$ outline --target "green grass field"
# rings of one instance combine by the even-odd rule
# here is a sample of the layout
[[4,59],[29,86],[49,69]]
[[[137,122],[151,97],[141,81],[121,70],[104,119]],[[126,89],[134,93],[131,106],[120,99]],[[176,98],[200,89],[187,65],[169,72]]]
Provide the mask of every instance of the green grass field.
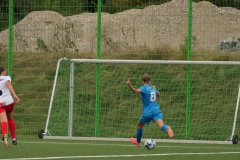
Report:
[[[55,71],[56,69],[56,63],[58,59],[63,57],[74,58],[95,58],[94,54],[79,55],[75,54],[34,54],[20,53],[14,55],[14,82],[22,102],[16,106],[15,115],[18,131],[18,140],[19,144],[16,146],[11,145],[10,148],[5,148],[4,144],[0,142],[0,159],[34,160],[39,159],[45,160],[48,159],[88,159],[93,160],[97,159],[102,160],[124,160],[128,159],[149,160],[213,160],[240,160],[240,145],[224,144],[209,144],[169,143],[157,142],[157,147],[153,150],[148,150],[143,147],[137,147],[130,143],[132,142],[94,141],[70,140],[55,140],[32,138],[27,138],[23,136],[33,136],[40,129],[44,128],[45,126]],[[191,124],[195,127],[194,131],[198,137],[190,137],[194,139],[217,139],[229,136],[231,132],[231,126],[225,124],[228,129],[223,129],[223,124],[228,123],[232,126],[233,112],[226,111],[226,103],[230,103],[221,99],[215,103],[219,106],[216,111],[221,114],[217,114],[217,119],[214,115],[214,125],[208,121],[205,121],[209,124],[199,123],[200,118],[199,116],[195,122],[198,125]],[[181,125],[179,128],[180,123],[185,122],[185,114],[180,113],[186,109],[178,107],[178,112],[165,112],[163,106],[163,112],[172,117],[171,125],[178,127],[175,132],[176,138],[181,139],[185,138],[185,126],[180,131]],[[178,80],[183,78],[177,75],[170,79],[175,79],[169,83],[178,87],[169,87],[163,88],[163,93],[168,97],[177,90],[178,96],[173,97],[174,100],[179,96],[178,102],[174,102],[174,106],[181,106],[181,103],[185,104],[182,100],[184,90],[178,91],[180,85]],[[204,77],[218,76],[227,83],[231,75],[238,83],[239,67],[224,72],[220,72],[223,70],[217,70],[219,74],[211,74]],[[193,60],[228,60],[240,61],[240,56],[236,55],[228,55],[218,54],[217,56],[207,53],[206,59],[202,58]],[[105,136],[111,136],[120,137],[127,134],[131,135],[133,133],[132,126],[129,126],[130,130],[122,132],[116,132],[108,129],[106,123],[103,123]],[[102,58],[111,59],[133,59],[138,54],[111,54],[112,57],[103,55]],[[84,125],[77,125],[81,130],[77,136],[89,136],[90,129],[94,131],[94,127],[89,127],[90,125]],[[161,54],[150,54],[140,54],[142,56],[134,59],[151,59],[146,56],[152,57],[152,59],[161,59]],[[210,108],[206,110],[211,114],[216,112],[211,107],[213,102],[206,101],[203,99],[199,99],[205,106]],[[3,57],[1,53],[0,58],[1,64],[7,66],[7,54]],[[168,98],[162,98],[160,105],[172,105]],[[88,94],[85,99],[94,98],[95,93],[93,89],[91,93],[88,89]],[[230,97],[233,97],[233,110],[235,105],[236,95],[234,94]],[[208,126],[211,130],[202,130],[199,126],[204,127]],[[239,121],[238,119],[236,133],[239,134]],[[183,121],[176,121],[176,117],[182,117]],[[205,79],[199,76],[197,76],[199,81]],[[209,92],[217,97],[219,92],[213,93]],[[205,69],[202,73],[209,70],[209,68],[200,68]],[[89,112],[83,112],[88,118]],[[212,86],[206,90],[211,91]],[[229,96],[228,90],[225,90],[227,95]],[[223,116],[226,112],[231,114]],[[118,102],[116,99],[111,102]],[[134,126],[136,123],[129,123]],[[120,126],[113,126],[118,129]],[[84,132],[81,131],[86,126]],[[221,128],[224,132],[219,132]],[[204,135],[199,133],[204,131]],[[169,60],[174,59],[170,56]],[[140,68],[134,70],[142,70]],[[128,104],[134,103],[130,101]],[[223,88],[223,85],[218,85]],[[112,69],[113,67],[107,67]],[[77,122],[83,122],[78,120]]]
[[9,148],[5,148],[3,141],[0,147],[0,160],[4,159],[27,160],[35,160],[42,159],[40,160],[53,159],[80,159],[103,160],[124,160],[128,159],[135,160],[160,160],[204,160],[240,160],[240,145],[227,144],[210,144],[188,143],[169,143],[157,142],[157,145],[155,149],[151,150],[146,149],[143,145],[143,141],[141,147],[137,147],[130,142],[126,141],[94,141],[72,140],[52,140],[48,139],[28,138],[22,138],[18,140],[18,145],[14,146],[11,144]]

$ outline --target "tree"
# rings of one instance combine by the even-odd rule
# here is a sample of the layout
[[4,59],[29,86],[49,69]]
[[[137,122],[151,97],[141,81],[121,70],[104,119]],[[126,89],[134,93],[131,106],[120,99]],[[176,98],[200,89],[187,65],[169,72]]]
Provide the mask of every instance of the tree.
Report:
[[83,11],[84,11],[88,12],[93,13],[97,11],[98,1],[99,0],[84,0],[83,3]]
[[[80,14],[84,12],[88,12],[92,13],[97,12],[98,0],[13,0],[14,4],[14,24],[18,22],[22,19],[28,14],[33,11],[38,11],[47,10],[56,11],[64,16],[68,16],[78,14]],[[141,9],[146,7],[150,5],[159,5],[170,1],[172,0],[101,0],[102,4],[102,12],[112,13],[111,14],[134,8],[137,8]],[[0,31],[8,28],[8,24],[9,16],[8,18],[9,6],[9,0],[0,0]],[[206,0],[219,7],[232,7],[240,9],[240,0]],[[193,0],[193,2],[200,2],[204,0]]]

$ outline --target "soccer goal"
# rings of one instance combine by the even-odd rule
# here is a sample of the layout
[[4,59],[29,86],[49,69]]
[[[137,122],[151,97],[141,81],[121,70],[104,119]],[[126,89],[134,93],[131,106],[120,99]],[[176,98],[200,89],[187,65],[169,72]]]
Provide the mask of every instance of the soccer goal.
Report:
[[[135,94],[127,87],[126,82],[130,77],[133,87],[138,88],[142,85],[141,78],[144,73],[148,73],[151,78],[151,84],[155,86],[161,94],[157,101],[163,114],[164,122],[172,127],[175,133],[174,140],[181,140],[232,141],[236,144],[238,140],[237,134],[240,130],[238,114],[239,94],[240,67],[240,62],[226,61],[181,61],[159,60],[117,60],[83,59],[71,59],[63,58],[58,61],[56,71],[47,119],[45,129],[39,130],[39,138],[86,139],[118,139],[123,140],[135,136],[137,122],[141,114],[141,100],[139,94]],[[143,134],[143,138],[165,139],[169,139],[167,134],[158,129],[155,123],[151,123],[147,126],[144,126]]]

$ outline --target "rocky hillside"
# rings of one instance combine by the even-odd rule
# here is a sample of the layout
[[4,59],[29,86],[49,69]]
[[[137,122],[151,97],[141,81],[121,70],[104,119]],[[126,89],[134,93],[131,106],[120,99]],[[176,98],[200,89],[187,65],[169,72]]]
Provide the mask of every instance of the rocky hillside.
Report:
[[[155,5],[149,6],[143,9],[131,9],[120,13],[114,14],[102,13],[102,52],[121,51],[127,50],[130,47],[138,47],[143,46],[151,48],[155,48],[166,44],[177,48],[180,44],[184,43],[188,30],[188,4],[187,0],[175,0],[161,5]],[[96,52],[97,44],[97,13],[85,13],[77,15],[65,17],[53,11],[36,11],[29,14],[14,26],[14,50],[28,52],[44,51],[51,52],[67,51],[86,52]],[[208,49],[216,49],[218,44],[221,40],[236,37],[240,37],[240,10],[233,8],[220,8],[206,1],[197,3],[193,3],[193,35],[196,39],[197,43],[196,47]],[[8,37],[8,29],[0,32],[0,50],[7,49]]]

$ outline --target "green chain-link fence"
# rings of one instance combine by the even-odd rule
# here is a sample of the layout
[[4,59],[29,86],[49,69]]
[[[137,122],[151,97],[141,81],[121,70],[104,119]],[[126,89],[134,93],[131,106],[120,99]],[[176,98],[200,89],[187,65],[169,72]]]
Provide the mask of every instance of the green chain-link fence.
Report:
[[[42,1],[36,0],[1,0],[0,16],[0,64],[8,68],[9,73],[12,77],[14,87],[21,101],[15,108],[14,115],[17,125],[17,129],[18,135],[36,135],[37,131],[45,126],[54,78],[58,59],[63,57],[74,58],[121,59],[166,60],[187,60],[240,61],[240,22],[240,2],[237,0],[213,0],[209,1],[173,0],[88,0],[46,0]],[[237,94],[232,96],[233,99],[237,99]],[[238,69],[234,68],[230,71],[238,71]],[[238,86],[230,86],[235,89]]]

